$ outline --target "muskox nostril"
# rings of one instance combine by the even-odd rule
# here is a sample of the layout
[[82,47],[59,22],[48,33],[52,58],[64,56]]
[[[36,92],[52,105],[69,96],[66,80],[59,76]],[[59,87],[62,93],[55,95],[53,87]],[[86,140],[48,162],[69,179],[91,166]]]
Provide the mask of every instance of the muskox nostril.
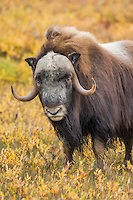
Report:
[[62,108],[59,108],[55,110],[56,109],[51,109],[51,110],[47,108],[46,111],[48,113],[52,115],[57,115],[58,113],[61,109]]
[[61,109],[62,108],[58,108],[58,110],[52,115],[56,115]]
[[64,105],[58,105],[60,106],[53,107],[49,107],[45,106],[44,109],[44,111],[47,117],[53,121],[58,121],[62,120],[67,113],[67,111]]

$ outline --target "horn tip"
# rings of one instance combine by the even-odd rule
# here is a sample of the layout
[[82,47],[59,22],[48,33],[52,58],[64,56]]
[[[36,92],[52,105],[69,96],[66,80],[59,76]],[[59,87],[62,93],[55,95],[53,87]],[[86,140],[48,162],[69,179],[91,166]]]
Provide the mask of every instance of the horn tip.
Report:
[[94,83],[96,83],[93,77],[92,79]]
[[92,78],[94,86],[95,85],[96,87],[96,80],[95,82],[94,78]]
[[92,78],[94,90],[96,90],[96,80],[95,82],[94,78]]
[[13,85],[12,87],[11,85],[11,91],[14,96],[14,94]]

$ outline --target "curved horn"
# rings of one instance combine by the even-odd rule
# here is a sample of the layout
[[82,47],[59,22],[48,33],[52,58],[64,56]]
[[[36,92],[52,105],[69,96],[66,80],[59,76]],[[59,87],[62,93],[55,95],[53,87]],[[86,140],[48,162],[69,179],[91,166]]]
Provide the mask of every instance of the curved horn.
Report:
[[11,90],[13,95],[17,100],[25,102],[29,101],[35,98],[38,94],[38,88],[36,83],[34,80],[34,87],[31,93],[26,96],[23,97],[18,95],[14,92],[13,88],[11,85]]
[[80,93],[82,95],[86,96],[90,95],[94,93],[96,89],[96,83],[94,79],[92,77],[93,83],[92,88],[89,90],[84,89],[79,82],[79,81],[75,72],[74,70],[73,74],[73,78],[72,79],[73,85],[76,91]]
[[75,68],[77,67],[79,58],[81,55],[82,54],[75,52],[70,53],[68,54],[68,58],[69,58],[72,64],[71,69],[73,75],[72,80],[73,85],[76,91],[80,93],[81,95],[85,95],[86,96],[90,95],[94,93],[96,89],[96,83],[94,79],[92,77],[93,83],[92,88],[89,90],[84,89],[79,82],[78,78],[74,69]]

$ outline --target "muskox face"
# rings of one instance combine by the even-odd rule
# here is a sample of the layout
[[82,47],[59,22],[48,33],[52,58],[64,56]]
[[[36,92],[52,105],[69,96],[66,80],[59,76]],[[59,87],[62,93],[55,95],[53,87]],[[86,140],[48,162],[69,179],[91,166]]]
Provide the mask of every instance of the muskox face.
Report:
[[53,121],[59,121],[63,119],[68,113],[69,107],[71,106],[73,89],[74,89],[79,93],[82,95],[90,95],[94,93],[96,88],[96,84],[93,78],[93,85],[91,89],[89,90],[85,90],[80,84],[75,71],[74,68],[77,64],[80,54],[76,53],[70,53],[67,58],[66,56],[52,52],[49,52],[48,54],[44,56],[37,62],[36,58],[34,57],[27,58],[26,61],[31,67],[33,71],[34,83],[34,87],[31,93],[28,95],[24,97],[18,96],[14,91],[12,87],[12,92],[15,98],[21,101],[29,101],[36,97],[38,94],[46,115],[47,115],[47,117]]
[[72,70],[71,70],[73,67],[71,61],[65,56],[58,54],[53,53],[55,52],[50,52],[39,60],[36,66],[36,69],[34,74],[34,78],[36,82],[39,89],[39,96],[46,115],[53,121],[58,121],[62,120],[67,113],[67,109],[68,110],[71,103],[72,95]]

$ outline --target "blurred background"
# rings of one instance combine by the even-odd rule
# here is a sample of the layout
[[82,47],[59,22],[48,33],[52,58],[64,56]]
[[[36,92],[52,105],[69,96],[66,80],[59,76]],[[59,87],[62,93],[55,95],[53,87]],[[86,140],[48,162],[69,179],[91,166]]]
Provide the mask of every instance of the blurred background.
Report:
[[66,0],[39,0],[35,1],[31,0],[5,0],[0,2],[0,81],[23,82],[29,81],[30,75],[30,69],[26,65],[24,58],[28,56],[32,56],[37,54],[41,46],[45,39],[44,34],[46,30],[50,25],[69,26],[73,26],[79,29],[79,30],[88,31],[95,35],[98,41],[102,43],[107,42],[118,40],[124,40],[126,39],[133,40],[133,0],[109,0],[111,1],[103,0]]

